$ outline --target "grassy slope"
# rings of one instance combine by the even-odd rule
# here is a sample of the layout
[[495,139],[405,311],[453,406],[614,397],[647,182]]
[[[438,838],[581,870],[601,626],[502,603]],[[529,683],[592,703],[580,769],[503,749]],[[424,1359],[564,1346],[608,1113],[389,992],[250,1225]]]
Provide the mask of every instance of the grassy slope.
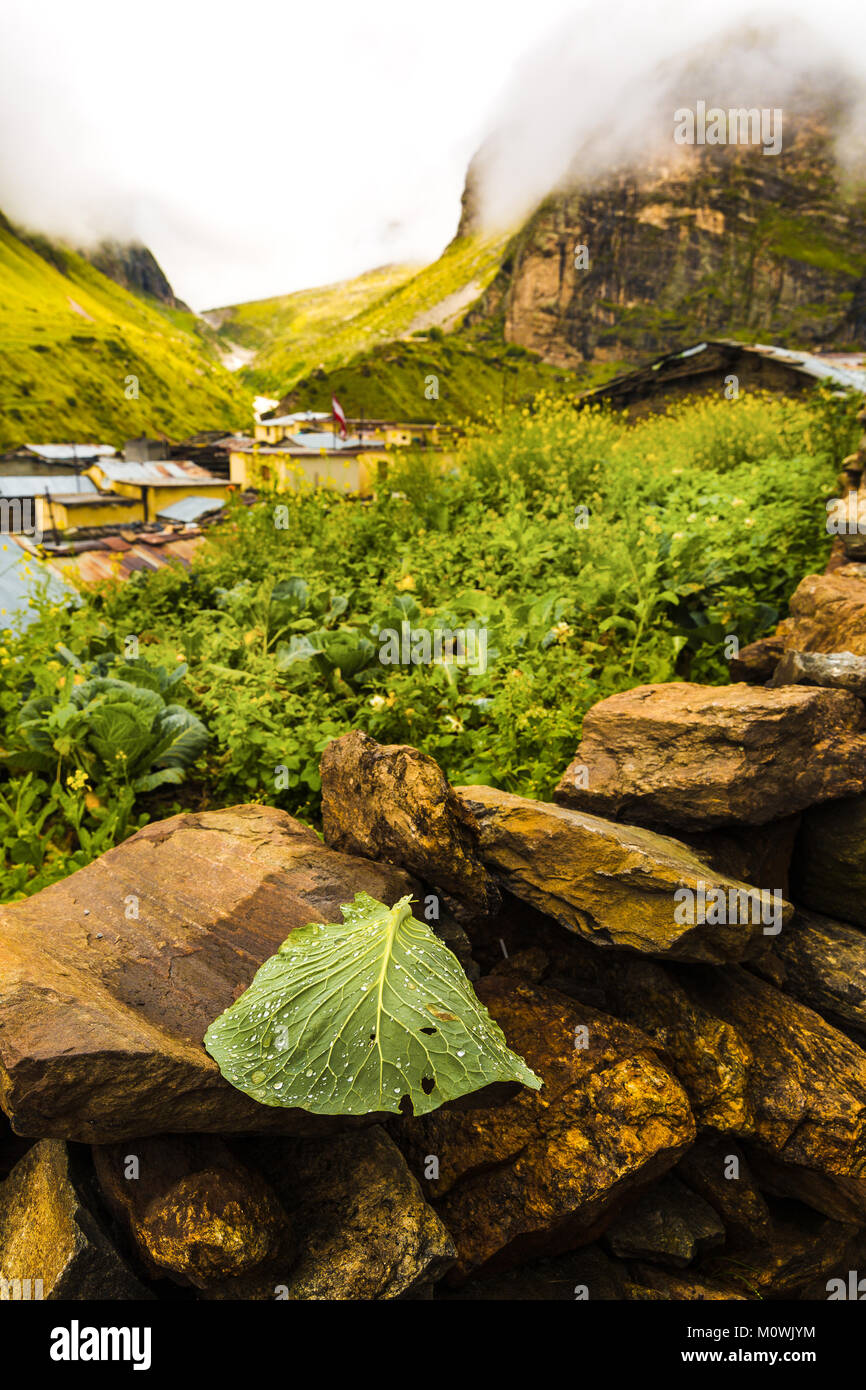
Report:
[[[506,404],[529,402],[542,389],[553,395],[574,395],[576,390],[620,369],[618,363],[587,371],[584,380],[545,364],[535,355],[505,343],[501,323],[494,320],[468,328],[461,325],[467,309],[479,298],[501,266],[510,238],[472,237],[453,240],[437,261],[420,270],[409,267],[385,267],[357,279],[288,296],[212,311],[221,338],[256,350],[256,361],[241,374],[251,389],[288,397],[293,408],[328,409],[335,393],[350,415],[458,422],[497,415]],[[435,376],[438,397],[429,394]]]
[[316,370],[332,371],[376,347],[411,333],[427,315],[458,316],[489,284],[500,264],[507,240],[472,237],[452,242],[439,259],[421,270],[408,267],[388,267],[347,282],[276,299],[236,306],[229,311],[219,330],[221,336],[257,349],[255,364],[244,373],[248,382],[259,390],[284,393]]
[[[35,240],[52,262],[26,244],[0,218],[0,448],[30,442],[89,440],[117,443],[145,431],[179,438],[205,428],[231,428],[248,423],[249,390],[218,363],[211,333],[190,313],[171,309],[122,289],[75,253]],[[139,380],[139,400],[125,398],[125,379],[132,374]]]

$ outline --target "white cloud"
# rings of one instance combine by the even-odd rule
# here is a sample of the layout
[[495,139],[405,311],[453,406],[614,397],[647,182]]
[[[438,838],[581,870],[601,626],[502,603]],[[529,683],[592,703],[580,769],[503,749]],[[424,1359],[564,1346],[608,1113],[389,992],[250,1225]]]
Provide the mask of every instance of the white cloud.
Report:
[[0,206],[12,217],[77,240],[107,234],[138,237],[151,246],[179,293],[198,309],[342,278],[387,261],[429,260],[455,232],[466,165],[491,124],[511,123],[512,134],[497,175],[496,195],[503,207],[537,196],[590,125],[628,110],[649,63],[742,17],[807,14],[830,41],[865,54],[863,0],[823,0],[818,14],[813,0],[732,0],[723,7],[698,0],[610,0],[437,0],[433,6],[409,0],[319,0],[246,0],[242,5],[156,0],[135,7],[104,0],[5,0],[0,21]]

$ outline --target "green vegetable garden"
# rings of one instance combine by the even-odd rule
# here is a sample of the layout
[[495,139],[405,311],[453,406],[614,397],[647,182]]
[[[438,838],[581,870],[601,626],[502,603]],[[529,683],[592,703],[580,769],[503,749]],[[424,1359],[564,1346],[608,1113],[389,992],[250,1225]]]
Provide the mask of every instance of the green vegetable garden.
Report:
[[[201,546],[190,572],[177,566],[95,589],[63,605],[42,594],[38,619],[2,641],[2,896],[7,901],[29,895],[95,858],[148,821],[179,811],[258,801],[284,808],[315,827],[319,819],[319,757],[329,740],[355,726],[382,743],[408,742],[434,756],[453,783],[480,782],[546,799],[577,744],[584,712],[602,697],[641,683],[687,678],[715,684],[727,681],[726,638],[744,644],[773,629],[802,575],[823,568],[830,545],[819,518],[854,435],[855,404],[817,393],[795,402],[752,394],[735,401],[701,399],[639,422],[594,407],[580,412],[553,397],[468,430],[453,468],[434,456],[407,453],[372,500],[357,500],[326,492],[266,496],[249,509],[237,502]],[[485,669],[445,656],[428,665],[380,660],[382,632],[485,633]]]

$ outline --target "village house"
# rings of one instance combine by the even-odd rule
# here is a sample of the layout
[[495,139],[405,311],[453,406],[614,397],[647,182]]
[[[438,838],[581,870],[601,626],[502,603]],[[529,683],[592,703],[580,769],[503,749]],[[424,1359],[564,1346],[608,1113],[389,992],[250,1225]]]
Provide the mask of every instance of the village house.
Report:
[[67,472],[76,473],[102,458],[113,457],[116,451],[112,445],[63,443],[65,444],[24,444],[0,455],[0,476],[60,475]]
[[204,469],[188,461],[174,460],[149,461],[137,463],[114,459],[105,459],[89,468],[87,474],[103,492],[134,499],[141,504],[142,512],[141,520],[148,522],[155,520],[161,509],[187,497],[203,497],[224,502],[232,490],[231,483],[216,478]]
[[270,417],[265,419],[257,420],[254,426],[254,437],[257,441],[269,444],[277,444],[301,430],[319,424],[324,428],[324,424],[333,418],[329,412],[313,412],[309,411]]
[[323,433],[308,436],[309,441],[322,439],[322,444],[299,442],[294,438],[279,446],[262,446],[253,441],[237,446],[230,454],[230,476],[232,483],[243,489],[271,489],[283,491],[325,487],[352,494],[369,495],[387,468],[387,454],[383,445],[350,438],[344,441]]
[[733,399],[745,390],[759,390],[794,396],[808,392],[822,384],[843,392],[866,392],[866,355],[862,352],[820,354],[767,345],[708,339],[678,352],[667,354],[578,396],[578,406],[604,402],[621,409],[627,407],[634,418],[665,409],[673,401],[697,394],[711,394]]

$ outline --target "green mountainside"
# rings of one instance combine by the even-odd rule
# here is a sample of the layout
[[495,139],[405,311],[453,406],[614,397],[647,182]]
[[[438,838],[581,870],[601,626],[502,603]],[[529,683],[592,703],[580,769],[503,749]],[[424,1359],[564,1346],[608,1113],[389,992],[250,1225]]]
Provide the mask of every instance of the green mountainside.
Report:
[[221,365],[218,341],[210,328],[189,311],[119,286],[78,253],[48,239],[19,232],[0,214],[0,449],[28,442],[94,441],[116,443],[140,434],[164,434],[177,439],[206,428],[234,428],[248,424],[249,390]]
[[[497,413],[507,404],[527,402],[543,389],[552,394],[574,394],[579,379],[573,372],[546,365],[537,354],[504,340],[504,315],[489,317],[469,330],[464,319],[497,276],[508,271],[511,237],[474,234],[456,237],[437,260],[425,268],[385,267],[353,280],[292,295],[210,311],[206,315],[225,345],[253,350],[255,358],[239,375],[252,390],[280,396],[283,409],[330,409],[331,394],[336,394],[349,415],[386,418],[431,419],[452,423]],[[582,384],[596,383],[600,374],[590,371]],[[610,375],[618,368],[606,365],[602,374]]]

